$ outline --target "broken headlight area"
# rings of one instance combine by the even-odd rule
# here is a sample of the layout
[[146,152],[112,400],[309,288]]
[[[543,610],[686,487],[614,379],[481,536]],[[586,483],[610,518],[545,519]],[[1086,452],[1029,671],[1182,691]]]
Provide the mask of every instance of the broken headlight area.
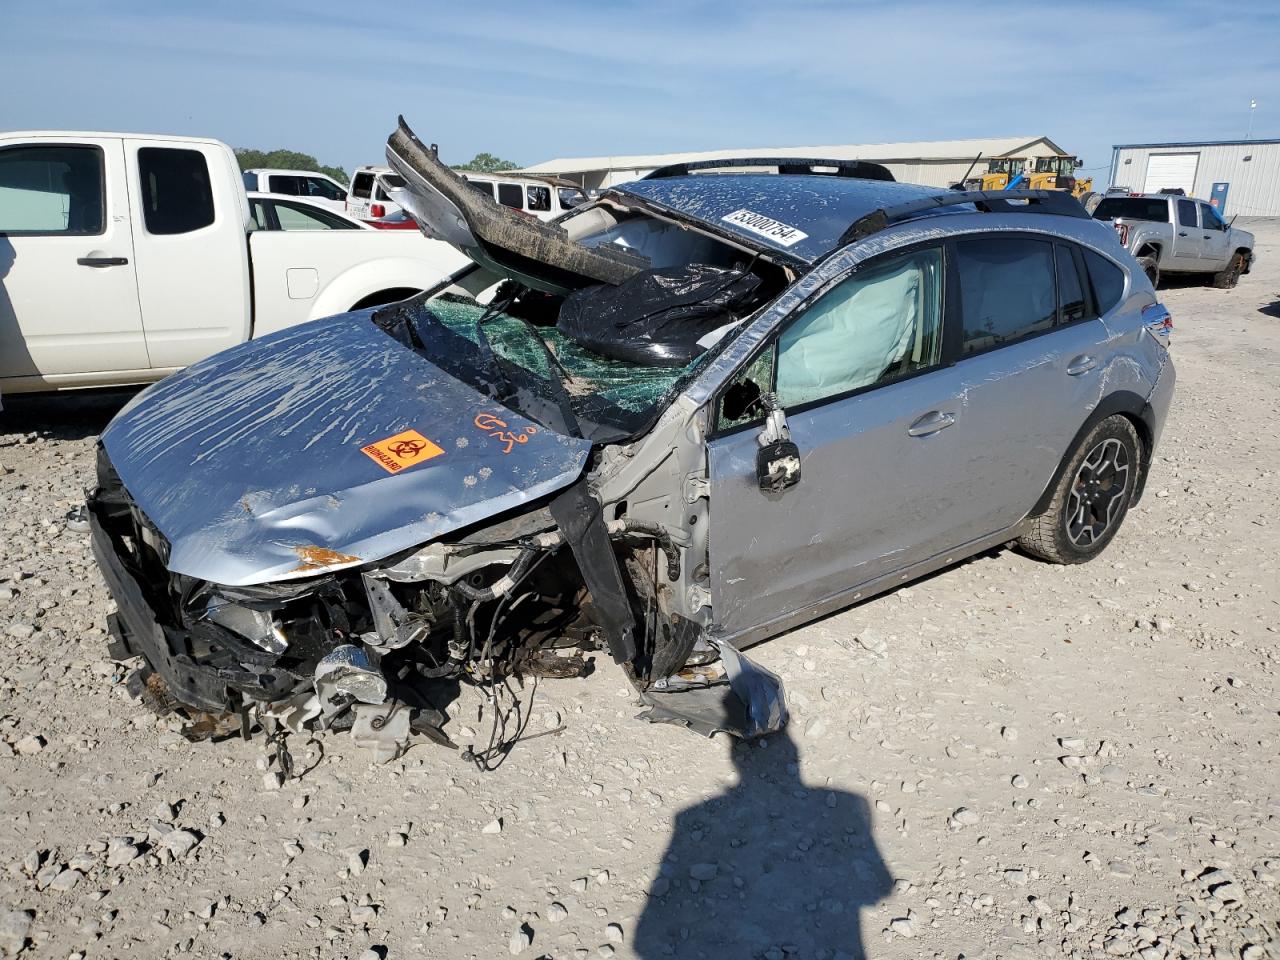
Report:
[[[172,573],[163,564],[167,545],[110,477],[89,501],[94,551],[120,609],[111,619],[113,657],[144,659],[138,684],[153,706],[178,709],[191,719],[185,730],[192,740],[236,733],[344,729],[379,759],[393,759],[419,737],[452,747],[445,711],[465,682],[484,689],[491,722],[490,745],[468,756],[482,766],[493,767],[520,737],[529,714],[519,691],[528,678],[584,676],[592,667],[591,653],[607,648],[641,693],[688,663],[714,656],[698,624],[664,612],[663,596],[680,575],[680,552],[661,526],[619,518],[605,521],[598,502],[581,482],[539,509],[377,563],[297,580],[252,586],[223,586]],[[720,720],[689,722],[695,730],[724,729],[746,736],[769,732],[765,725],[740,723],[754,708]],[[669,704],[679,691],[659,682]]]

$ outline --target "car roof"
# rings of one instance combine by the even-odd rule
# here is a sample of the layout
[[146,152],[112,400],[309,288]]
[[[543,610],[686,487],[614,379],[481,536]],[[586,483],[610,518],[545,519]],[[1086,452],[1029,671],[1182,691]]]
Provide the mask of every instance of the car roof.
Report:
[[[839,246],[842,236],[854,222],[874,211],[948,193],[944,188],[911,184],[825,175],[744,173],[740,174],[696,174],[630,182],[609,188],[621,194],[630,195],[683,217],[729,233],[751,247],[781,253],[810,264]],[[930,216],[974,211],[971,205],[941,208]],[[788,243],[787,227],[805,235]],[[783,236],[782,240],[773,239],[768,233]],[[771,221],[782,227],[770,230]],[[738,213],[737,221],[725,218]]]

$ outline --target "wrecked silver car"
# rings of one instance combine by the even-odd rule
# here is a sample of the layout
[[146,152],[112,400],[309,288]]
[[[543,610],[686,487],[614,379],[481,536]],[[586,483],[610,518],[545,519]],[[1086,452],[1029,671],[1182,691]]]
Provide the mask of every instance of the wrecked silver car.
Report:
[[388,142],[388,161],[407,182],[398,199],[425,227],[476,261],[437,288],[398,304],[336,316],[243,344],[159,382],[126,406],[101,437],[98,486],[89,501],[95,552],[120,611],[110,619],[117,657],[143,657],[142,679],[212,731],[263,723],[346,728],[390,757],[416,734],[449,744],[444,708],[461,681],[489,686],[495,700],[514,676],[580,676],[598,649],[622,667],[655,719],[754,737],[787,722],[780,683],[737,649],[1011,538],[1050,561],[1086,561],[1107,545],[1141,488],[1172,392],[1167,313],[1108,229],[1058,193],[960,194],[895,183],[883,167],[857,162],[755,158],[667,168],[603,194],[551,224],[518,216],[469,188],[402,124]]

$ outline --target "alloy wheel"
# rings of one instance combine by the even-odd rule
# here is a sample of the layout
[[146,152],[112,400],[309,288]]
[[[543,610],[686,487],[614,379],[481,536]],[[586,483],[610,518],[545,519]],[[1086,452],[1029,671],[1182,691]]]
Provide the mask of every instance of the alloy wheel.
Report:
[[1120,514],[1125,503],[1130,465],[1129,453],[1124,444],[1113,437],[1102,441],[1090,451],[1076,472],[1067,501],[1065,514],[1066,532],[1071,542],[1078,547],[1087,547],[1097,543],[1104,537]]

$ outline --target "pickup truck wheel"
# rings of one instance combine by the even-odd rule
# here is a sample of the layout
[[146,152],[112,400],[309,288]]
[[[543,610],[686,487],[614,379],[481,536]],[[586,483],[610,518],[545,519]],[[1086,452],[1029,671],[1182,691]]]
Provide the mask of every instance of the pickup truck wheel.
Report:
[[1136,258],[1138,263],[1154,288],[1158,286],[1160,275],[1160,270],[1157,259],[1153,256],[1148,255]]
[[1025,530],[1016,542],[1027,552],[1056,564],[1084,563],[1099,554],[1116,534],[1128,510],[1142,467],[1143,448],[1132,423],[1124,416],[1114,415],[1098,423],[1072,452],[1048,506],[1043,513],[1028,520]]
[[1230,289],[1236,286],[1240,277],[1244,270],[1245,262],[1244,255],[1236,251],[1232,256],[1225,267],[1213,276],[1212,286],[1221,289]]

